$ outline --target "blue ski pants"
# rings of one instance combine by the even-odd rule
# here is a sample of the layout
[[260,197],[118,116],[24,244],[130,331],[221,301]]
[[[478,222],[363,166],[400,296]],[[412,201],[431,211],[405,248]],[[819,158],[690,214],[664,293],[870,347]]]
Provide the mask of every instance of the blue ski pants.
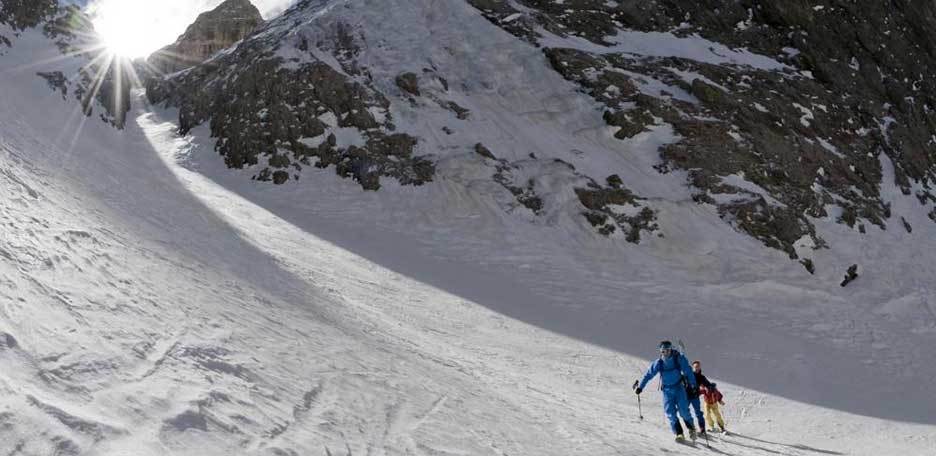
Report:
[[677,417],[677,413],[683,420],[690,429],[694,428],[692,417],[690,414],[687,394],[682,383],[678,383],[670,387],[663,387],[663,403],[664,411],[674,434],[682,434],[682,428]]
[[697,397],[689,399],[689,403],[694,413],[696,418],[696,422],[699,430],[704,431],[706,427],[704,417],[701,401],[701,397],[697,395]]

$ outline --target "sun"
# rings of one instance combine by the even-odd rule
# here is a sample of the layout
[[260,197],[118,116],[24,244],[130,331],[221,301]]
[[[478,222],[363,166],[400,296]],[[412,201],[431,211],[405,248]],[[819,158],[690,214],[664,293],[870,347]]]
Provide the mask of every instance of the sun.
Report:
[[146,57],[152,50],[144,37],[137,31],[135,31],[130,23],[116,20],[104,20],[95,23],[95,29],[101,38],[106,49],[114,54],[122,57],[131,58]]
[[188,24],[184,21],[191,19],[184,15],[180,16],[175,9],[169,8],[174,2],[153,2],[149,0],[98,0],[90,5],[89,10],[95,30],[102,40],[103,44],[110,53],[129,59],[144,58],[162,47],[172,43],[180,32]]

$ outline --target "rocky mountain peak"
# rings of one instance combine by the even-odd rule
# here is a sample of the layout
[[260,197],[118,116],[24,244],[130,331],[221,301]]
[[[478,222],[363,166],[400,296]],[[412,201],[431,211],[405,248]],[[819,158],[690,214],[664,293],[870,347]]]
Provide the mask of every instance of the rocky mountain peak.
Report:
[[260,24],[264,22],[259,10],[248,0],[227,0],[213,10],[201,14],[174,43],[156,52],[147,61],[163,73],[173,73],[199,64],[215,53],[241,40],[248,35]]

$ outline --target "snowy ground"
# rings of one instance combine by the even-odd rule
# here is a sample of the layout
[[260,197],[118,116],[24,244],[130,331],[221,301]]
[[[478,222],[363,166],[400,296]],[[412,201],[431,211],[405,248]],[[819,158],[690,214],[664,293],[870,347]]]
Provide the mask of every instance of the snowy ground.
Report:
[[[203,131],[184,139],[174,134],[173,113],[148,110],[139,98],[128,129],[120,133],[94,118],[86,119],[23,65],[54,56],[52,49],[28,46],[28,36],[2,59],[0,121],[0,353],[0,454],[199,455],[223,454],[610,455],[691,454],[701,450],[677,446],[664,428],[656,390],[643,395],[643,422],[629,385],[648,364],[658,339],[682,336],[726,394],[726,419],[736,435],[712,440],[713,453],[735,455],[932,455],[936,450],[936,395],[932,393],[936,339],[936,295],[932,283],[936,232],[909,199],[892,192],[895,210],[917,227],[911,235],[898,228],[858,237],[831,223],[822,226],[827,237],[849,239],[848,247],[823,253],[816,262],[828,266],[814,278],[779,254],[731,230],[710,210],[681,199],[677,183],[646,180],[645,189],[655,189],[666,237],[639,247],[576,234],[575,227],[524,222],[521,214],[506,215],[485,191],[459,181],[459,169],[443,171],[441,180],[421,189],[392,187],[369,194],[325,169],[285,188],[249,182],[245,173],[223,169]],[[500,86],[490,91],[512,96],[504,106],[479,96],[473,109],[499,113],[507,127],[533,138],[536,124],[552,119],[561,137],[570,107],[588,108],[576,93],[555,88],[554,109],[530,110],[537,93]],[[630,175],[650,174],[646,148],[624,144],[634,152]],[[862,279],[842,290],[837,283],[842,270],[854,261],[862,265]],[[585,134],[575,139],[595,151],[609,145],[602,136]]]

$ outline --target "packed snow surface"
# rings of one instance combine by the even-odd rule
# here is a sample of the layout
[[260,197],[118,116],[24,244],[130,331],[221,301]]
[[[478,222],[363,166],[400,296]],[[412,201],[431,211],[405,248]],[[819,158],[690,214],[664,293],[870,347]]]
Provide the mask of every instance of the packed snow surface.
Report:
[[[459,160],[442,163],[438,180],[421,188],[390,186],[371,193],[327,170],[305,172],[301,180],[281,187],[249,181],[250,172],[225,169],[204,126],[185,138],[176,135],[175,113],[148,108],[138,92],[126,131],[116,131],[48,88],[34,64],[58,56],[38,33],[26,32],[0,60],[0,431],[2,454],[178,455],[391,455],[613,455],[694,454],[701,450],[675,444],[665,425],[655,387],[642,395],[642,421],[630,385],[652,361],[659,339],[680,337],[726,395],[723,412],[733,435],[712,437],[712,452],[734,455],[932,455],[936,450],[936,397],[933,393],[936,297],[933,285],[936,230],[913,198],[886,184],[894,212],[916,227],[912,233],[893,227],[859,236],[831,220],[816,221],[836,248],[816,252],[817,276],[725,224],[710,207],[693,203],[678,176],[659,176],[653,170],[655,148],[675,138],[664,124],[625,143],[612,140],[588,99],[548,70],[538,50],[511,39],[460,2],[384,0],[393,7],[378,15],[372,1],[331,2],[308,21],[333,21],[337,14],[381,36],[385,58],[364,54],[378,81],[429,57],[460,89],[473,117],[458,127],[464,140],[483,135],[499,151],[566,158],[585,172],[619,168],[628,185],[653,199],[665,236],[637,246],[592,235],[557,215],[556,223],[533,223],[518,213],[505,213],[474,168]],[[438,118],[422,123],[416,108],[394,102],[402,129],[419,135],[425,148],[457,147],[429,134]],[[860,263],[860,278],[845,289],[837,286],[846,267]]]

